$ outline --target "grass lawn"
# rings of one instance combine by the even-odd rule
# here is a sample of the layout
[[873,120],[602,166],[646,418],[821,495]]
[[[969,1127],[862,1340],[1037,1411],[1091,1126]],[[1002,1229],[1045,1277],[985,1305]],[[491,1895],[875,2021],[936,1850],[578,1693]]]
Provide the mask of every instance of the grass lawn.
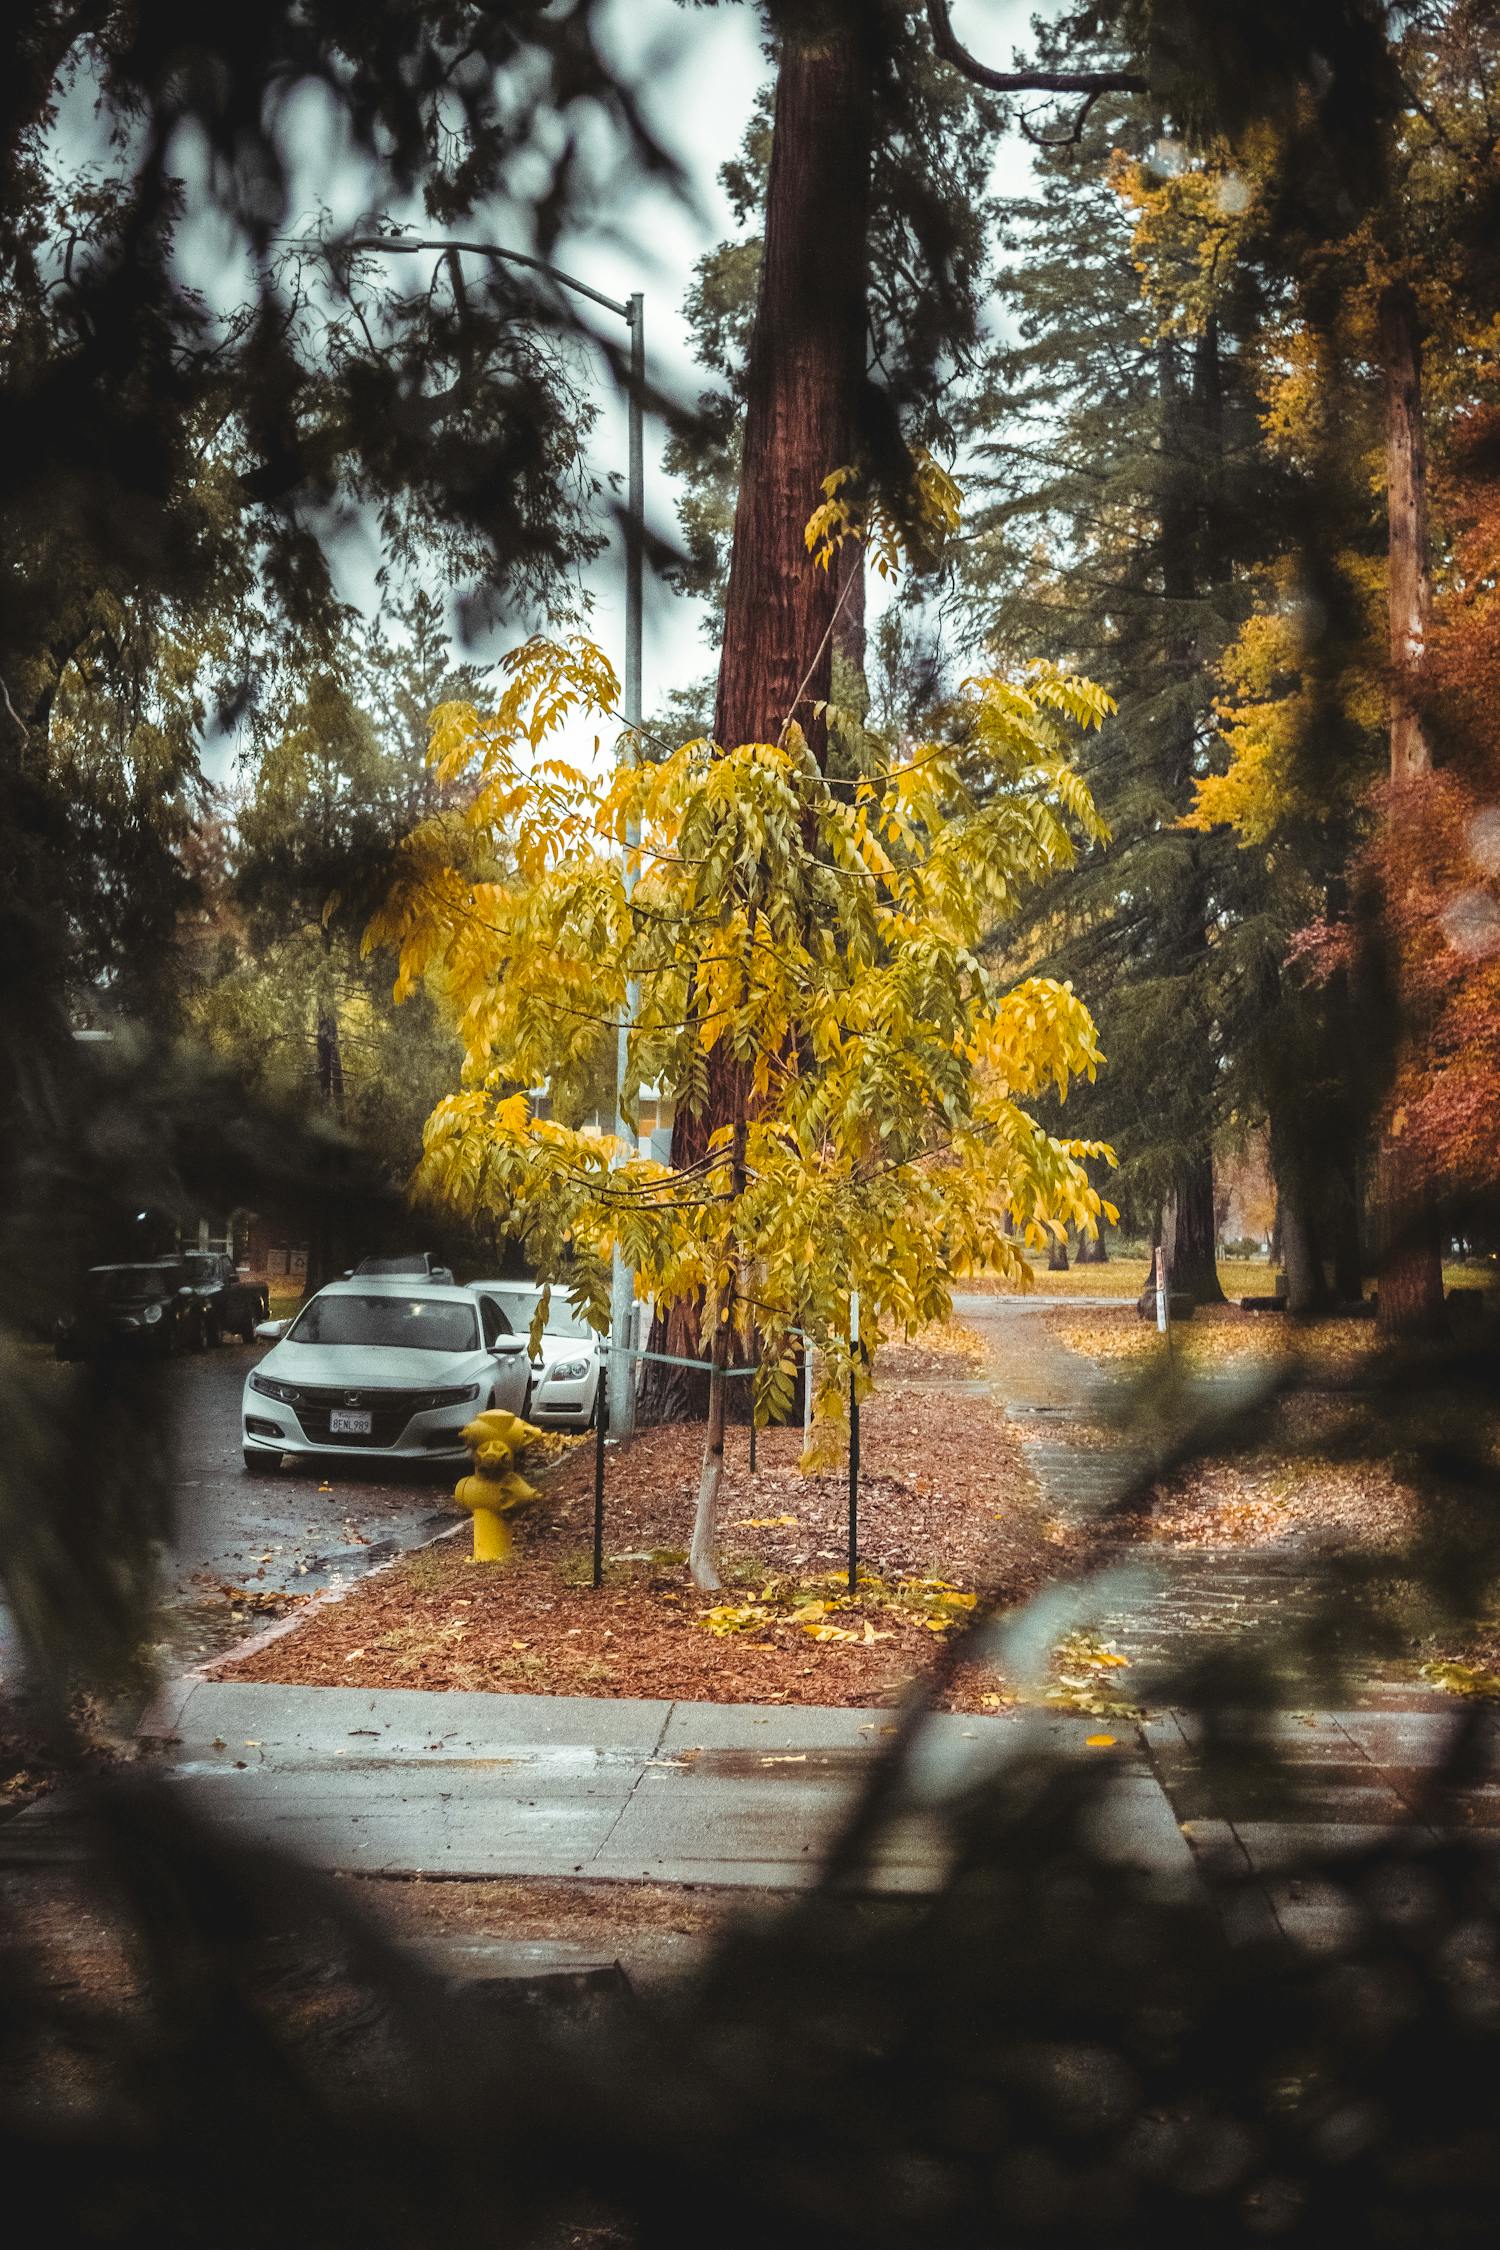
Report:
[[[539,1481],[543,1498],[518,1521],[515,1558],[505,1566],[474,1565],[466,1529],[375,1574],[268,1646],[220,1666],[217,1676],[323,1685],[390,1686],[856,1705],[889,1702],[985,1592],[1017,1601],[1048,1577],[1061,1557],[1009,1424],[973,1372],[978,1341],[951,1330],[921,1346],[893,1348],[861,1420],[860,1586],[850,1602],[846,1574],[847,1474],[841,1461],[828,1473],[802,1473],[800,1428],[761,1432],[757,1476],[749,1476],[748,1431],[731,1428],[722,1507],[724,1591],[709,1597],[693,1588],[684,1566],[702,1443],[701,1426],[650,1429],[609,1450],[604,1586],[590,1585],[593,1441],[570,1441]],[[976,1670],[959,1677],[946,1701],[954,1708],[995,1708],[1003,1683]]]
[[1152,1319],[1141,1319],[1132,1304],[1118,1307],[1051,1308],[1044,1316],[1052,1333],[1071,1348],[1100,1363],[1127,1362],[1142,1365],[1171,1350],[1189,1370],[1254,1358],[1278,1359],[1293,1355],[1317,1360],[1336,1372],[1355,1365],[1378,1345],[1373,1320],[1293,1321],[1278,1313],[1247,1313],[1236,1305],[1198,1309],[1188,1322],[1174,1322],[1165,1340]]
[[[1035,1292],[1040,1295],[1117,1297],[1134,1301],[1149,1279],[1150,1263],[1144,1256],[1112,1256],[1105,1265],[1073,1265],[1064,1273],[1048,1272],[1044,1257],[1035,1264]],[[1267,1260],[1222,1260],[1218,1268],[1221,1284],[1227,1297],[1270,1294],[1274,1285],[1274,1274]],[[1007,1284],[977,1279],[959,1284],[961,1289],[1011,1294]]]

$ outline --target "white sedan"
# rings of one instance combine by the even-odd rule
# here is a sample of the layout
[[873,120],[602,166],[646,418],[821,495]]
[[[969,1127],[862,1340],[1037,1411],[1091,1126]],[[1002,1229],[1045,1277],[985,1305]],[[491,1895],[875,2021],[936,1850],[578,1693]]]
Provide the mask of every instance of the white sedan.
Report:
[[276,1468],[282,1456],[374,1455],[407,1461],[464,1462],[463,1427],[492,1406],[524,1413],[532,1379],[524,1340],[494,1297],[449,1284],[394,1278],[340,1280],[323,1289],[290,1321],[265,1321],[255,1332],[276,1345],[248,1376],[243,1393],[243,1454],[252,1473]]
[[[554,1286],[539,1350],[532,1363],[533,1385],[529,1418],[539,1426],[586,1428],[592,1426],[601,1392],[601,1361],[596,1332],[570,1308],[565,1290]],[[543,1291],[537,1283],[503,1280],[487,1280],[468,1284],[472,1292],[496,1300],[518,1336],[526,1337]]]

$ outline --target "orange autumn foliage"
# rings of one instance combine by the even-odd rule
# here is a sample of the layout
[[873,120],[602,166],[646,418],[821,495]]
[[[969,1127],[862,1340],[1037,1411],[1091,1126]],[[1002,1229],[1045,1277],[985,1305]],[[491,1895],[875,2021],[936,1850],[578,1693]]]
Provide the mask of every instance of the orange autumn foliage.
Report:
[[1460,529],[1436,609],[1427,666],[1426,720],[1437,762],[1435,772],[1403,787],[1369,857],[1383,894],[1409,1037],[1391,1101],[1392,1127],[1438,1192],[1460,1196],[1494,1186],[1497,1173],[1497,1121],[1500,1117],[1500,406],[1474,409],[1464,425],[1450,504]]

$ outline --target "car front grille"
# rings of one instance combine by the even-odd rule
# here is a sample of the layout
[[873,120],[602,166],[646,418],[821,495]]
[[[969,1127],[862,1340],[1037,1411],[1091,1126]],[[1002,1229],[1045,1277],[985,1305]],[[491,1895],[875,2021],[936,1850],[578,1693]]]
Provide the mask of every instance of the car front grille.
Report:
[[[364,1390],[353,1400],[344,1389],[298,1385],[295,1409],[297,1419],[306,1437],[313,1443],[352,1448],[381,1448],[397,1443],[413,1415],[435,1404],[435,1393],[429,1390]],[[372,1427],[368,1435],[334,1434],[329,1421],[334,1408],[371,1413]]]

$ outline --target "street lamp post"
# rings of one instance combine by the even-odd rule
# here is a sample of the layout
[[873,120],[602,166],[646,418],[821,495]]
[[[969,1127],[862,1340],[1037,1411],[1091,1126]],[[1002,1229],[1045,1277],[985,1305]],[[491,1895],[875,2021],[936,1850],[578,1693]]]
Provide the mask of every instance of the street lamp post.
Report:
[[[625,755],[634,761],[643,712],[642,687],[644,524],[644,409],[645,387],[644,298],[638,291],[622,302],[532,255],[491,243],[382,235],[348,239],[339,246],[348,251],[470,253],[530,268],[624,320],[630,329],[627,498],[625,521],[625,651],[623,697]],[[609,1423],[615,1434],[627,1434],[634,1428],[635,1402],[632,1319],[635,1274],[616,1248],[611,1277],[611,1344],[607,1390]],[[635,1138],[623,1113],[630,1029],[638,1013],[639,987],[633,982],[627,986],[625,1013],[617,1034],[615,1134],[624,1141]],[[639,825],[633,822],[627,831],[626,895],[635,885],[629,854],[639,842]]]

